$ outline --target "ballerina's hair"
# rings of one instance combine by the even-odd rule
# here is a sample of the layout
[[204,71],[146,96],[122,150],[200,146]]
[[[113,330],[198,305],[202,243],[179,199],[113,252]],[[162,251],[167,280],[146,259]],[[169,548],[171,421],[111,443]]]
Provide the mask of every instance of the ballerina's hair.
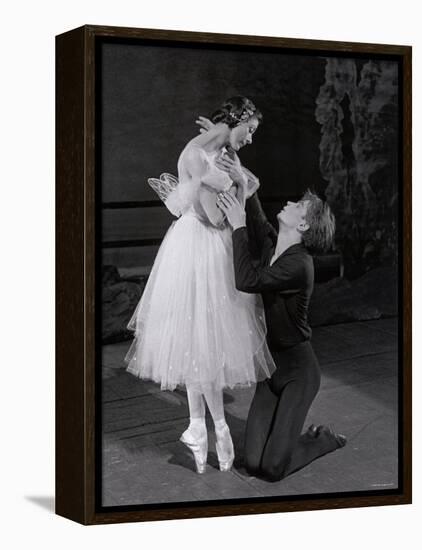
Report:
[[263,117],[261,112],[256,107],[252,101],[245,97],[241,96],[235,96],[226,100],[219,109],[214,112],[211,116],[211,120],[214,124],[221,122],[227,124],[231,129],[242,123],[247,121],[254,116],[261,122]]
[[300,201],[309,201],[307,212],[305,218],[310,228],[303,233],[302,239],[305,246],[312,253],[326,252],[332,246],[335,233],[335,218],[327,202],[324,201],[308,189]]

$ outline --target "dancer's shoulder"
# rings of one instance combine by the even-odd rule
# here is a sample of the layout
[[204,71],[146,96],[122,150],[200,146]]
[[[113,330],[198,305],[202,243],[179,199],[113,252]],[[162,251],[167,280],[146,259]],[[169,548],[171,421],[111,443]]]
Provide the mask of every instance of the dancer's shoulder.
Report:
[[188,143],[182,151],[179,157],[179,164],[190,166],[196,166],[199,168],[205,168],[208,163],[208,158],[203,148],[193,140]]

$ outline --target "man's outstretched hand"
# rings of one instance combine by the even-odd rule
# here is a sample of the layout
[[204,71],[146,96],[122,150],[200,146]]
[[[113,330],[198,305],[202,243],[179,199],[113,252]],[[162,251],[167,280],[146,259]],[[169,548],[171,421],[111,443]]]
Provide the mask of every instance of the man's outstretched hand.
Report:
[[246,226],[246,213],[243,207],[236,198],[229,193],[219,193],[217,197],[217,205],[224,213],[233,230]]

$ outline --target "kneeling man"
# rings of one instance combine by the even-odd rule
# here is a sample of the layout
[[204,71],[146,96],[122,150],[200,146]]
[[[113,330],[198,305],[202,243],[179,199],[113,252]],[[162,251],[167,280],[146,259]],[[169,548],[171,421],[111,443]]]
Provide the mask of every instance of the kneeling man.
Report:
[[[267,326],[267,341],[277,367],[271,378],[258,383],[248,416],[245,440],[245,465],[249,474],[277,481],[303,467],[318,457],[344,446],[347,439],[326,426],[311,426],[302,434],[306,416],[320,386],[320,368],[310,342],[311,330],[308,321],[308,308],[314,284],[314,268],[311,253],[327,249],[331,245],[335,230],[335,219],[328,205],[311,192],[307,192],[299,202],[289,202],[278,214],[279,229],[277,233],[265,216],[256,194],[248,200],[246,211],[231,194],[219,195],[219,204],[233,229],[233,249],[236,286],[238,290],[249,293],[260,293],[263,299]],[[260,264],[256,267],[250,254],[248,231],[246,221],[254,244],[260,252]]]

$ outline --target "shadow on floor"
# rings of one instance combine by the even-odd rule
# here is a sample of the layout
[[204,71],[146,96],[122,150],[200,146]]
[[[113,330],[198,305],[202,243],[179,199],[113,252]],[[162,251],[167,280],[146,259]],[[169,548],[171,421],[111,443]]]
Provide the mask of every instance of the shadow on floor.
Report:
[[55,513],[55,498],[52,496],[25,496],[25,499],[30,502],[46,510],[51,513]]

